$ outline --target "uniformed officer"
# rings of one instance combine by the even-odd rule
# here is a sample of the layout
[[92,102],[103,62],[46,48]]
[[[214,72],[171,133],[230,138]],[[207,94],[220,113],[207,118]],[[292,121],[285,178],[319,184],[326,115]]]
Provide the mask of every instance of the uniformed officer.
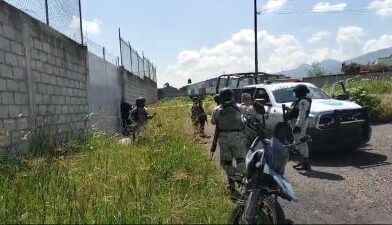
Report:
[[[241,174],[245,174],[245,158],[246,154],[245,147],[246,138],[243,131],[243,127],[241,117],[242,113],[241,106],[233,101],[233,90],[225,88],[221,90],[219,95],[221,104],[215,108],[210,122],[218,127],[220,152],[220,163],[224,170],[228,178],[229,185],[228,188],[232,195],[236,194],[235,185],[235,179],[242,179]],[[233,158],[236,162],[236,167],[233,166]]]
[[151,119],[155,116],[153,115],[149,115],[145,107],[146,99],[143,97],[139,97],[136,101],[136,107],[132,110],[131,115],[131,119],[135,122],[140,126],[145,124],[147,120]]
[[[309,115],[312,101],[311,98],[307,97],[309,90],[306,85],[300,84],[293,89],[294,95],[295,93],[296,101],[292,105],[288,114],[288,119],[292,121],[290,124],[293,130],[294,140],[295,142],[299,142],[300,140],[306,136]],[[293,166],[296,170],[307,170],[307,171],[311,170],[309,159],[309,151],[307,143],[302,144],[298,145],[298,149],[301,155],[301,162]]]
[[194,101],[193,105],[191,109],[191,113],[192,113],[191,117],[194,129],[194,133],[199,135],[201,137],[207,137],[204,132],[205,128],[205,124],[207,120],[207,116],[203,107],[202,100],[199,98],[196,97],[192,100]]

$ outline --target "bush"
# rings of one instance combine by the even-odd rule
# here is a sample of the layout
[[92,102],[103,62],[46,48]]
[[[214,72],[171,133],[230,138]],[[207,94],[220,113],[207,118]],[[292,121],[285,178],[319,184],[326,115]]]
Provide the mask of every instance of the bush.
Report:
[[[392,100],[390,100],[392,92],[392,81],[374,80],[365,79],[361,78],[355,78],[346,83],[346,88],[350,95],[350,100],[364,107],[368,107],[369,113],[370,118],[372,122],[392,122]],[[331,95],[333,90],[332,85],[324,87],[323,86],[323,90]],[[341,94],[342,92],[340,87],[335,94]]]

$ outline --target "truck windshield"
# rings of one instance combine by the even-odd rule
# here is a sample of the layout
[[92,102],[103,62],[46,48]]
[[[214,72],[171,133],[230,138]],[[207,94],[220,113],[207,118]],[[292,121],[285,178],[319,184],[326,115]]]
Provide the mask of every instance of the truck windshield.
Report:
[[[286,88],[283,88],[272,91],[274,96],[277,103],[286,103],[295,101],[295,99],[296,99],[294,95],[293,90],[294,87],[290,87]],[[307,96],[313,99],[329,99],[329,96],[323,92],[323,91],[318,88],[312,87],[308,87],[310,91],[309,95]]]

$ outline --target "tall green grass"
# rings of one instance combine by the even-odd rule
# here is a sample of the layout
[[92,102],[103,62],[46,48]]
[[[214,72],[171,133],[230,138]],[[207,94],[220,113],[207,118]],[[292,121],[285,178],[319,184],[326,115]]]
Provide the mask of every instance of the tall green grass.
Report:
[[[392,122],[392,102],[390,97],[392,94],[392,81],[382,80],[373,80],[358,78],[356,78],[346,83],[347,90],[350,94],[350,100],[355,102],[363,106],[368,107],[370,117],[372,122],[381,123]],[[338,94],[342,93],[342,88],[338,85],[335,90],[334,90],[332,86],[327,86],[322,88],[331,95],[332,95],[334,91]]]
[[144,137],[140,137],[133,145],[122,145],[118,143],[119,137],[113,137],[97,132],[84,145],[70,149],[71,154],[54,157],[50,155],[39,157],[26,157],[12,160],[4,159],[0,165],[0,223],[98,223],[102,224],[113,223],[226,223],[232,206],[225,193],[223,181],[217,165],[209,160],[204,148],[196,143],[190,134],[191,128],[188,121],[189,107],[172,107],[183,105],[184,100],[166,103],[158,103],[153,109],[157,114],[156,118],[148,124],[144,132]]

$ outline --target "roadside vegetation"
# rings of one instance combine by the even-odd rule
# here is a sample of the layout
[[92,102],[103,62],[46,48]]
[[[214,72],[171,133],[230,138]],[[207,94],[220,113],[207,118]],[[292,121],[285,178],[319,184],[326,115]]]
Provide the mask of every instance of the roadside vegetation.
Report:
[[225,193],[223,180],[217,165],[210,161],[205,149],[192,139],[189,117],[189,100],[182,99],[164,103],[158,103],[152,111],[158,114],[148,125],[142,138],[132,145],[121,145],[118,141],[120,137],[112,136],[96,131],[88,139],[86,143],[75,144],[62,154],[53,154],[54,151],[48,151],[40,156],[28,156],[16,159],[3,159],[0,164],[0,223],[96,223],[100,224],[125,223],[220,223],[228,220],[231,208],[231,204]]
[[[368,107],[369,112],[372,122],[377,123],[381,123],[392,122],[392,81],[382,80],[373,80],[358,78],[348,81],[346,87],[350,95],[350,100],[354,101],[362,106]],[[332,95],[333,90],[332,86],[327,86],[323,88],[328,94]],[[335,93],[342,93],[342,89],[338,87]]]

